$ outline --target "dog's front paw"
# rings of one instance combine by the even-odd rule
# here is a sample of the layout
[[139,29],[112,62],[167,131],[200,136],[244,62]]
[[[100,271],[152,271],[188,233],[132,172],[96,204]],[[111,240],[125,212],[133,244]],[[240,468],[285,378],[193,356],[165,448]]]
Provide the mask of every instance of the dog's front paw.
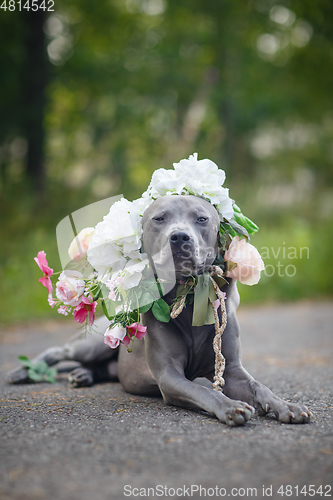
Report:
[[225,398],[221,407],[220,411],[218,411],[216,415],[218,419],[229,426],[235,426],[244,425],[253,415],[255,411],[253,407],[246,403],[241,401],[233,400],[228,399],[230,398]]
[[74,388],[83,387],[88,387],[93,385],[94,381],[93,374],[92,370],[83,367],[79,367],[69,373],[68,378],[69,381]]
[[288,402],[278,397],[269,389],[262,384],[256,381],[252,381],[250,385],[252,392],[254,401],[254,405],[260,416],[264,416],[272,412],[278,420],[283,423],[301,424],[308,423],[312,414],[307,408],[306,406]]
[[279,399],[270,403],[268,403],[263,407],[258,408],[259,415],[265,415],[269,413],[273,413],[280,422],[285,423],[300,424],[309,423],[312,413],[308,410],[306,406],[287,402],[281,399]]

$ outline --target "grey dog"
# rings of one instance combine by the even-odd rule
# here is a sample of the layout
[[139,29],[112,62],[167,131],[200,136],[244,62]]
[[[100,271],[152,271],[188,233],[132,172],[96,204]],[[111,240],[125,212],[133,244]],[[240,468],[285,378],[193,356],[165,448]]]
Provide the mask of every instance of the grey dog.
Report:
[[[214,354],[212,344],[215,333],[214,325],[192,326],[193,305],[187,305],[178,317],[167,323],[159,322],[150,311],[142,315],[142,321],[147,327],[147,333],[143,341],[135,341],[133,353],[128,353],[124,345],[114,351],[104,344],[102,336],[108,324],[106,317],[96,321],[97,331],[85,340],[77,339],[69,342],[62,347],[54,347],[37,356],[34,360],[45,360],[50,366],[62,360],[75,360],[81,365],[69,374],[69,378],[74,387],[91,385],[98,380],[119,380],[126,391],[135,394],[147,396],[162,396],[166,404],[204,410],[215,416],[222,422],[232,426],[245,424],[251,417],[256,409],[261,416],[273,412],[277,419],[285,423],[307,423],[311,414],[305,406],[284,401],[252,377],[241,365],[239,327],[235,312],[239,304],[239,296],[235,280],[229,279],[221,289],[226,295],[227,325],[222,337],[222,352],[226,361],[223,392],[212,389],[214,373]],[[172,268],[178,280],[189,275],[196,276],[208,270],[215,258],[218,249],[217,238],[220,223],[217,211],[210,203],[198,196],[164,196],[153,202],[145,212],[143,218],[143,247],[159,276],[168,274]],[[8,377],[9,383],[21,383],[28,380],[25,367],[11,371]],[[176,297],[176,286],[163,297],[170,306]]]

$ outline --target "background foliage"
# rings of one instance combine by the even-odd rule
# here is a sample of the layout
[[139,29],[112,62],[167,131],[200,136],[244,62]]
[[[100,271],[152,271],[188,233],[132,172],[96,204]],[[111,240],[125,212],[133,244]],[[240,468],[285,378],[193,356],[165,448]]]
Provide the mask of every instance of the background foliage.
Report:
[[146,189],[154,168],[166,167],[197,150],[200,158],[210,158],[226,171],[231,196],[262,229],[251,241],[263,252],[269,271],[256,287],[241,287],[242,301],[287,300],[332,295],[333,268],[330,249],[332,245],[333,79],[333,4],[328,0],[285,0],[223,0],[217,3],[198,0],[55,0],[54,12],[0,11],[1,68],[0,93],[1,115],[0,132],[1,284],[0,321],[9,322],[47,316],[57,317],[57,313],[48,308],[45,289],[38,283],[39,271],[33,260],[38,250],[45,250],[53,267],[60,270],[55,235],[56,224],[69,213],[93,202],[120,193],[132,200]]

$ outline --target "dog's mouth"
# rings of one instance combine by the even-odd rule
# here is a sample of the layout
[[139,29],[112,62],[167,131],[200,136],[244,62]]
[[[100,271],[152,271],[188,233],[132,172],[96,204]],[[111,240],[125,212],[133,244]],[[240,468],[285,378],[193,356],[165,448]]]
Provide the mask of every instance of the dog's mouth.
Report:
[[150,257],[151,260],[159,276],[164,279],[171,280],[176,276],[177,279],[183,279],[190,276],[194,276],[202,274],[209,269],[215,257],[214,248],[201,249],[197,246],[187,241],[181,245],[165,245],[161,250]]
[[181,250],[172,253],[174,267],[176,272],[176,274],[189,275],[195,276],[204,272],[209,268],[211,264],[211,260],[210,255],[203,255],[196,251],[189,252],[189,251],[184,252]]

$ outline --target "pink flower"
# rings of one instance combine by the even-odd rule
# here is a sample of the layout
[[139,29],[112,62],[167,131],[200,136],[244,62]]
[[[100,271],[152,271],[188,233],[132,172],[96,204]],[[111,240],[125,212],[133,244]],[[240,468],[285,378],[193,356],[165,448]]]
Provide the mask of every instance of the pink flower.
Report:
[[126,328],[116,327],[109,327],[106,331],[104,335],[104,343],[110,347],[115,348],[119,346],[120,342],[127,346],[131,343],[132,338],[136,333],[136,338],[141,340],[145,336],[147,328],[137,323],[133,323]]
[[[116,327],[115,328],[109,327],[106,331],[104,335],[104,343],[110,347],[112,348],[116,348],[119,346],[120,342],[121,340],[122,342],[125,337],[126,333],[126,328]],[[128,338],[128,343],[124,342],[127,346],[129,342]]]
[[116,301],[117,299],[116,295],[115,290],[119,285],[121,285],[125,278],[126,277],[119,276],[115,276],[117,277],[113,277],[105,282],[106,287],[107,286],[110,291],[108,298],[113,301]]
[[147,327],[144,326],[137,323],[132,323],[132,324],[127,327],[126,326],[127,334],[129,334],[131,336],[135,336],[137,339],[142,340],[146,334],[147,330]]
[[92,302],[92,299],[87,297],[82,297],[80,304],[75,307],[73,313],[75,322],[83,323],[86,319],[89,312],[89,316],[90,324],[92,325],[94,321],[95,318],[95,314],[97,303],[96,301]]
[[110,290],[108,297],[108,299],[113,300],[111,301],[116,301],[117,299],[116,295],[114,291],[115,290]]
[[240,281],[241,283],[249,285],[257,284],[260,278],[260,273],[265,267],[260,255],[256,248],[244,239],[239,240],[238,236],[233,238],[228,250],[227,251],[224,256],[224,260],[236,264],[236,266],[231,271],[227,271],[226,276]]
[[64,306],[60,306],[58,309],[58,313],[63,315],[66,316],[68,315],[68,307],[63,305]]
[[50,279],[50,277],[53,273],[53,269],[51,269],[48,265],[48,264],[45,251],[40,251],[34,259],[37,264],[41,270],[44,274],[44,276],[38,280],[47,288],[47,289],[50,295],[52,292],[53,288],[52,283]]
[[57,302],[52,296],[52,294],[49,294],[48,298],[48,302],[51,308],[53,308],[57,303]]
[[83,278],[83,276],[79,271],[66,270],[62,272],[56,285],[56,295],[58,299],[66,305],[76,307],[81,301],[81,296],[83,295],[85,288],[85,284]]
[[126,334],[122,340],[122,343],[127,346],[130,344],[131,340],[129,336],[127,335]]

